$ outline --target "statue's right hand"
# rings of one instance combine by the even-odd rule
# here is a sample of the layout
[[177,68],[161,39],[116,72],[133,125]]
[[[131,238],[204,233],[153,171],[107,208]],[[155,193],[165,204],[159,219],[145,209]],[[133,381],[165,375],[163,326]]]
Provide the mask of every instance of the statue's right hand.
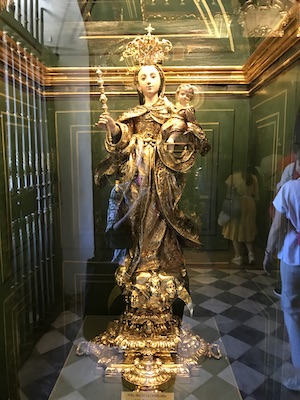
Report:
[[119,130],[113,118],[108,115],[102,114],[99,117],[97,124],[96,122],[97,127],[105,129],[113,134],[113,135],[118,133]]

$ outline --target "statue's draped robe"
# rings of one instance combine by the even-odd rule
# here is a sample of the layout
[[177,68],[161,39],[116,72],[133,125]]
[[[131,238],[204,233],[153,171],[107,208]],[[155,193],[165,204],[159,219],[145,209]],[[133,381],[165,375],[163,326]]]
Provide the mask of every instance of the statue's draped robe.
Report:
[[[130,221],[133,244],[131,251],[131,264],[128,271],[130,275],[134,272],[143,271],[162,271],[167,273],[182,274],[185,268],[185,264],[180,244],[181,239],[190,244],[200,245],[197,229],[192,222],[178,207],[178,203],[181,197],[185,184],[184,173],[190,169],[194,163],[195,152],[199,151],[204,156],[211,147],[198,124],[187,123],[179,116],[174,115],[171,103],[165,98],[161,98],[150,108],[140,105],[121,115],[117,121],[120,133],[112,138],[107,133],[105,145],[109,155],[99,166],[96,180],[100,181],[103,176],[118,173],[121,177],[124,199],[130,212]],[[186,143],[185,148],[181,155],[176,156],[168,150],[166,143],[169,132],[179,131]]]

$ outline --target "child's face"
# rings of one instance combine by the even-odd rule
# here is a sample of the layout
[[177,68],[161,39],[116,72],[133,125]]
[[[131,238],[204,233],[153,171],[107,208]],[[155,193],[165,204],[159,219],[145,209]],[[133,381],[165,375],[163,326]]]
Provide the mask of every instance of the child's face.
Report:
[[180,89],[177,95],[177,101],[183,106],[187,106],[192,99],[193,97],[192,93],[189,90],[185,89]]

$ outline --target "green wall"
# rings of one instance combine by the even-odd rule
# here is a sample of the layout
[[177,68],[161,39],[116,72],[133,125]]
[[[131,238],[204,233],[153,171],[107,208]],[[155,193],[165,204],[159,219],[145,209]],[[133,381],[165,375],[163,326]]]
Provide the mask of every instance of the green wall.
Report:
[[[249,140],[249,158],[252,165],[258,167],[264,179],[261,179],[261,198],[259,203],[257,243],[264,249],[267,237],[271,221],[268,211],[270,203],[274,199],[276,185],[280,178],[282,170],[285,164],[283,159],[291,153],[295,132],[296,117],[300,107],[300,65],[299,61],[289,69],[260,90],[251,98],[249,106],[251,117]],[[298,139],[300,134],[298,125]]]

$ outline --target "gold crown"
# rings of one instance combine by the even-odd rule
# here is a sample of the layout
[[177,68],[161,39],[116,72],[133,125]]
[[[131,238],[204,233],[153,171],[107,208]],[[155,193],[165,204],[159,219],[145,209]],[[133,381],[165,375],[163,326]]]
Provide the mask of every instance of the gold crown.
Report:
[[125,49],[122,54],[124,56],[120,59],[122,60],[125,58],[131,58],[134,64],[139,65],[139,66],[144,65],[161,64],[164,60],[172,48],[172,43],[169,41],[164,39],[160,40],[152,35],[151,33],[154,29],[150,23],[146,30],[148,33],[142,36],[138,36],[132,41],[127,44]]

